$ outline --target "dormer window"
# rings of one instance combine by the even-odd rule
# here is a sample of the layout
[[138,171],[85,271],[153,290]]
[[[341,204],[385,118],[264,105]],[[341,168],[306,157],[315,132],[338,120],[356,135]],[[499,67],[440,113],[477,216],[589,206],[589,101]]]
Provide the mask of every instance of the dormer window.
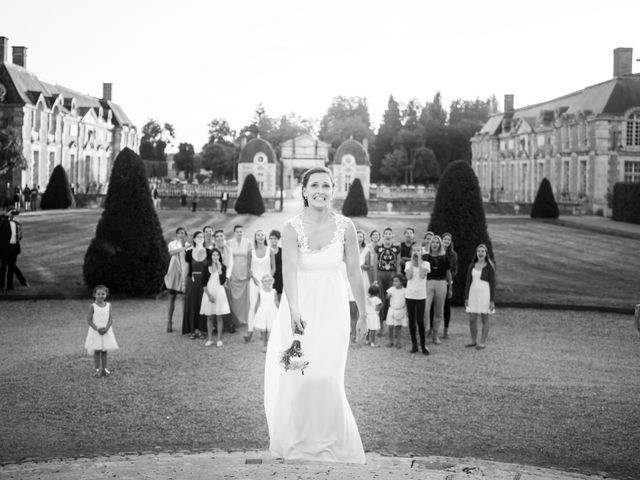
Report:
[[635,111],[627,117],[626,126],[626,146],[640,146],[640,111]]

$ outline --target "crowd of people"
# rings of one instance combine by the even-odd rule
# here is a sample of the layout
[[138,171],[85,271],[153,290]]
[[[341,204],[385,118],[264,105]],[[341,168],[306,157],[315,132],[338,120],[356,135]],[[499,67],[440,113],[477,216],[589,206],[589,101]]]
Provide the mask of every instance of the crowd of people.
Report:
[[[241,326],[246,325],[245,343],[254,341],[254,333],[259,336],[265,352],[272,322],[276,315],[283,288],[281,235],[278,230],[269,231],[257,230],[251,239],[244,237],[243,225],[236,225],[230,238],[222,231],[207,225],[190,236],[183,227],[176,229],[175,238],[168,246],[171,259],[165,279],[166,293],[169,298],[166,331],[172,333],[176,299],[181,293],[184,297],[181,332],[193,339],[203,339],[205,346],[223,346],[223,333],[233,333]],[[412,353],[430,354],[428,343],[436,345],[449,338],[453,281],[458,269],[458,258],[451,233],[437,235],[428,231],[421,240],[416,240],[414,227],[405,228],[402,241],[396,244],[393,228],[387,227],[381,231],[375,230],[369,232],[357,231],[361,267],[366,291],[366,322],[359,316],[353,294],[349,292],[352,342],[379,348],[382,337],[387,337],[386,347],[402,348],[402,327],[408,327]],[[489,328],[489,316],[494,310],[495,270],[485,245],[479,245],[466,277],[465,285],[455,286],[465,290],[465,309],[468,314],[471,340],[466,346],[485,349]],[[483,326],[478,339],[478,319]]]

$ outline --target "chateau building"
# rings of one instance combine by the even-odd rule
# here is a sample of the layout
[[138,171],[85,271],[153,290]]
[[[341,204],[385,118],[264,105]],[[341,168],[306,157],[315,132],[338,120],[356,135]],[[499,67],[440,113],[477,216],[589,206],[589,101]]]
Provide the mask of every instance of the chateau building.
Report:
[[329,158],[329,153],[330,145],[320,140],[309,134],[304,134],[281,143],[281,160],[284,171],[284,190],[291,192],[296,188],[303,172],[312,167],[323,167],[327,165]]
[[[303,172],[310,168],[326,166],[331,169],[334,176],[336,199],[345,199],[351,185],[356,178],[360,179],[366,198],[369,198],[370,172],[370,161],[366,143],[361,143],[351,138],[343,142],[336,151],[332,162],[328,165],[330,145],[317,139],[311,135],[305,134],[286,141],[281,146],[281,157],[279,161],[271,144],[259,136],[247,142],[242,148],[238,162],[238,189],[241,189],[245,179],[249,174],[253,174],[256,179],[263,197],[275,198],[280,187],[280,182],[284,182],[284,193],[290,197],[299,184]],[[282,180],[280,178],[280,168],[284,169]]]
[[351,137],[340,145],[336,151],[333,161],[330,167],[333,173],[336,186],[335,191],[335,198],[340,199],[345,199],[351,185],[356,178],[360,179],[366,199],[369,199],[370,173],[371,165],[367,145],[366,138],[362,144]]
[[241,150],[238,162],[238,194],[244,183],[246,177],[251,174],[255,177],[259,187],[262,196],[276,198],[276,190],[279,186],[279,180],[276,176],[276,171],[277,161],[276,154],[271,144],[259,136],[248,141]]
[[70,182],[78,192],[97,192],[106,190],[113,161],[118,153],[126,147],[138,152],[139,143],[137,130],[119,105],[112,101],[112,84],[104,82],[102,98],[93,97],[62,86],[44,82],[27,69],[26,47],[13,46],[12,64],[8,62],[8,39],[0,36],[0,128],[13,127],[21,134],[24,156],[27,160],[26,170],[13,170],[13,185],[38,185],[44,189],[55,166],[61,164],[67,172]]
[[603,211],[615,183],[622,181],[640,182],[640,75],[632,73],[633,52],[631,48],[615,48],[614,53],[614,78],[555,99],[522,108],[514,109],[514,95],[505,95],[504,112],[491,117],[472,139],[472,166],[478,178],[485,200],[501,202],[532,202],[544,176],[550,181],[557,201],[583,204],[586,210],[594,212]]

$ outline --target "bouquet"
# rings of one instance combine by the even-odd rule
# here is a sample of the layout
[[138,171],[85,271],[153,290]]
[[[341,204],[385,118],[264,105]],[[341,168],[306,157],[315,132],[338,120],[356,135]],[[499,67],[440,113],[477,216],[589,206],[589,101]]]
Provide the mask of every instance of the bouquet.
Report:
[[294,370],[300,370],[302,375],[304,375],[304,370],[308,367],[309,361],[305,360],[301,345],[301,341],[303,332],[296,327],[294,332],[292,345],[282,353],[280,361],[285,371]]

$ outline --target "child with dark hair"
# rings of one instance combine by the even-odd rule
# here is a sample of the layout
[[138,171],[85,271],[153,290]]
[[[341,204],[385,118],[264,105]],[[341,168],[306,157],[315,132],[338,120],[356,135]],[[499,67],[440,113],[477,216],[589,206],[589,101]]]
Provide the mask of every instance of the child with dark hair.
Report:
[[376,334],[381,328],[379,312],[382,306],[382,302],[379,296],[379,289],[377,285],[371,285],[368,290],[368,294],[366,300],[366,312],[367,316],[366,318],[368,333],[368,344],[372,347],[376,347],[380,346],[375,343]]
[[386,297],[389,302],[389,307],[387,312],[386,321],[389,331],[389,340],[388,347],[393,347],[395,342],[396,348],[401,348],[401,328],[408,325],[405,293],[404,278],[401,274],[395,274],[392,278],[392,286],[386,290]]
[[94,355],[95,371],[95,376],[107,376],[111,373],[107,368],[107,351],[119,349],[112,327],[111,304],[105,301],[110,290],[104,285],[99,285],[94,288],[93,293],[94,301],[91,306],[88,317],[89,328],[84,346],[88,353]]

